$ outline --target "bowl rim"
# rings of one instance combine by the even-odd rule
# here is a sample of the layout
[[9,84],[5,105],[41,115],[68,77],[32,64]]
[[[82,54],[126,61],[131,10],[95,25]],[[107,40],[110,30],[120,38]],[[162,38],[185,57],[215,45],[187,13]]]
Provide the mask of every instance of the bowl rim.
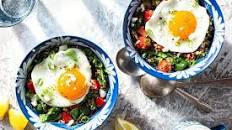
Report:
[[[209,7],[204,7],[208,10],[210,10],[213,16],[214,26],[215,29],[212,44],[216,44],[215,43],[215,42],[219,42],[219,44],[217,50],[209,56],[209,52],[211,52],[213,47],[211,46],[208,54],[202,59],[205,60],[207,59],[211,61],[205,62],[205,64],[198,68],[193,69],[193,67],[197,66],[202,60],[201,60],[195,65],[187,69],[180,71],[173,72],[169,73],[162,72],[153,67],[149,64],[139,55],[132,42],[130,32],[130,25],[131,19],[128,18],[132,17],[134,13],[131,11],[135,11],[140,3],[140,0],[132,0],[129,5],[124,16],[123,25],[123,35],[124,43],[126,47],[128,53],[134,63],[141,69],[146,72],[146,73],[158,78],[165,80],[181,80],[188,79],[201,73],[212,64],[214,60],[218,57],[220,51],[223,45],[225,33],[225,26],[224,17],[219,5],[218,4],[215,0],[201,0],[206,4],[208,4],[205,6],[211,6]],[[215,25],[216,18],[214,17],[217,17],[217,22]],[[216,36],[220,37],[217,39],[214,37]],[[216,27],[219,26],[221,27]]]
[[[18,93],[20,85],[17,84],[18,80],[22,80],[22,77],[19,77],[20,69],[21,68],[23,68],[24,64],[24,62],[28,60],[33,53],[37,50],[38,50],[43,47],[49,46],[49,45],[45,44],[47,43],[54,39],[59,39],[59,43],[60,41],[62,45],[63,44],[61,40],[62,39],[69,38],[69,40],[74,39],[76,39],[78,43],[81,43],[92,50],[98,57],[103,63],[105,67],[107,68],[106,64],[111,65],[107,67],[109,67],[113,73],[112,75],[110,74],[108,75],[109,83],[109,89],[107,93],[108,98],[104,107],[99,110],[99,111],[95,112],[91,119],[88,123],[84,124],[77,124],[73,126],[68,126],[65,124],[54,122],[49,122],[41,123],[40,121],[40,124],[44,124],[43,128],[47,126],[46,125],[50,124],[50,127],[55,128],[60,130],[69,129],[73,130],[76,129],[94,129],[98,127],[106,121],[106,120],[113,111],[116,105],[118,96],[118,77],[116,69],[111,59],[107,53],[104,50],[94,43],[86,39],[77,36],[65,35],[61,35],[63,36],[58,36],[49,38],[40,43],[31,49],[26,55],[22,61],[17,72],[16,84],[15,91],[17,102],[21,111],[31,124],[35,126],[36,122],[32,121],[31,118],[32,116],[28,114],[33,111],[33,114],[37,114],[32,110],[31,110],[26,103],[24,103],[19,92]],[[92,126],[88,126],[91,122]],[[104,63],[103,59],[104,60],[108,63]],[[114,81],[111,82],[112,77]],[[30,111],[29,113],[27,109],[30,109]],[[99,116],[103,116],[100,119]],[[54,46],[55,45],[50,45],[50,46]],[[79,46],[83,46],[81,45],[79,44]],[[33,55],[37,55],[39,54],[35,54]],[[27,78],[23,79],[26,80]],[[107,111],[104,113],[102,112]],[[25,89],[25,87],[22,88]]]
[[[14,22],[8,21],[6,22],[8,23],[3,23],[6,25],[1,24],[3,25],[0,25],[1,28],[6,28],[14,26],[20,23],[34,11],[36,5],[38,5],[38,0],[33,0],[31,6],[30,4],[30,8],[27,10],[26,14],[19,18],[12,18],[15,19],[20,19]],[[0,8],[4,8],[1,6],[0,4]]]

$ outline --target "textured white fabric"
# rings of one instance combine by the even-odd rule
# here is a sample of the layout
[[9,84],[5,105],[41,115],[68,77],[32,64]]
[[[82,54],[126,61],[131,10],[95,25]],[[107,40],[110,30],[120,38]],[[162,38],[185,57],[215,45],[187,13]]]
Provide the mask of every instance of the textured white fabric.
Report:
[[[115,59],[117,51],[124,46],[122,34],[122,27],[123,17],[130,0],[45,0],[41,0],[36,6],[32,14],[21,23],[13,27],[7,28],[0,28],[0,95],[10,96],[10,101],[13,106],[17,108],[17,104],[15,100],[14,90],[15,84],[15,77],[20,63],[25,56],[34,46],[47,39],[59,35],[74,35],[86,38],[101,46],[110,56],[115,64]],[[119,93],[118,102],[114,112],[99,130],[111,130],[116,115],[131,121],[137,125],[143,130],[169,130],[181,120],[196,120],[208,126],[213,126],[222,123],[229,125],[232,130],[232,89],[228,87],[218,86],[209,87],[205,86],[190,86],[185,90],[198,97],[202,100],[210,104],[216,111],[208,114],[207,114],[196,109],[196,108],[174,93],[169,96],[152,100],[143,95],[139,88],[138,79],[134,79],[117,70],[119,75],[120,88]],[[201,80],[232,76],[232,63],[229,62],[232,58],[232,39],[231,35],[232,31],[232,0],[220,0],[219,3],[222,7],[226,23],[226,40],[220,54],[217,59],[204,73],[192,80]],[[7,119],[0,123],[0,130],[4,128],[10,130]]]

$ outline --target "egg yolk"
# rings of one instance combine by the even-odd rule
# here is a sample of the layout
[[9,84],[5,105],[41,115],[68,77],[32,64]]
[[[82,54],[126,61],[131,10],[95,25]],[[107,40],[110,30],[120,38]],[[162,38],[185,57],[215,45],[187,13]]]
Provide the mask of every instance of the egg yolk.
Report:
[[197,24],[197,22],[195,16],[189,11],[176,11],[172,13],[172,18],[169,22],[169,29],[171,33],[175,36],[180,38],[180,40],[184,40],[188,39],[189,35],[190,35],[195,31]]
[[59,93],[64,97],[70,100],[74,100],[82,98],[87,92],[88,90],[88,85],[87,87],[85,76],[80,72],[78,68],[72,68],[67,70],[63,73],[61,75],[58,79],[58,84],[57,88]]

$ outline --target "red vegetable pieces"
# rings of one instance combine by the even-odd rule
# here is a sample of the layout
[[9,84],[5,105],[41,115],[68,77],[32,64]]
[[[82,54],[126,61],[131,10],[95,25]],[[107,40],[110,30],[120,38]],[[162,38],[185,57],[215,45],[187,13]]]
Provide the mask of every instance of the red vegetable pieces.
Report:
[[141,26],[137,31],[138,34],[143,37],[147,37],[147,32],[146,34],[145,27],[143,26]]
[[145,21],[149,21],[152,16],[153,12],[152,10],[146,10],[144,13],[144,17]]
[[100,85],[99,81],[97,80],[91,80],[91,85],[92,83],[91,88],[95,90],[99,90],[101,86]]
[[99,97],[97,97],[95,101],[97,107],[101,107],[105,105],[105,100],[103,98]]
[[62,115],[62,122],[63,120],[66,124],[67,123],[71,120],[72,120],[72,118],[70,114],[66,112],[62,112],[61,117]]
[[32,80],[28,81],[26,87],[27,85],[27,87],[31,92],[35,92],[35,89],[32,81],[30,81]]
[[171,71],[172,67],[171,63],[166,60],[161,60],[158,65],[157,68],[159,70],[163,72],[166,72],[167,73]]
[[142,49],[148,49],[149,48],[151,43],[150,42],[148,38],[144,37],[141,36],[141,38],[140,36],[135,44],[137,48]]

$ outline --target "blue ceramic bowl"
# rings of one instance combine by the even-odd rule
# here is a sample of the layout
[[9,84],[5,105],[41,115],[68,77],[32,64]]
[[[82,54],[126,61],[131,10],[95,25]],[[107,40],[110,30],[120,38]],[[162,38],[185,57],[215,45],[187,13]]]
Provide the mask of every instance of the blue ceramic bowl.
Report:
[[[20,107],[20,108],[26,117],[37,129],[46,130],[62,130],[66,129],[71,130],[92,130],[96,128],[103,123],[105,119],[109,116],[116,103],[117,98],[118,94],[118,80],[116,71],[114,66],[108,55],[99,47],[93,43],[87,40],[78,37],[72,36],[64,36],[60,37],[55,37],[43,42],[30,51],[21,64],[17,75],[16,86],[16,94],[18,103]],[[25,94],[25,85],[29,71],[33,66],[31,65],[33,60],[34,60],[37,55],[40,55],[40,53],[48,48],[51,48],[55,46],[59,46],[67,43],[71,43],[73,45],[77,45],[87,47],[91,49],[102,61],[106,68],[109,73],[109,76],[108,76],[110,87],[106,97],[106,103],[104,107],[93,115],[88,123],[84,124],[78,124],[74,126],[68,126],[64,124],[56,122],[46,123],[41,123],[39,119],[38,115],[31,106],[31,104],[26,101]]]
[[220,50],[223,44],[225,31],[225,27],[223,15],[219,6],[215,0],[200,0],[200,1],[208,11],[209,15],[213,17],[214,27],[215,27],[214,38],[210,49],[207,55],[203,58],[197,62],[197,64],[186,70],[169,73],[162,72],[157,70],[146,62],[139,54],[136,50],[134,46],[134,43],[132,43],[130,31],[130,23],[133,16],[133,15],[138,7],[141,3],[141,0],[132,0],[132,1],[129,6],[125,15],[123,27],[123,33],[124,41],[130,56],[137,65],[143,70],[149,74],[156,77],[167,80],[177,80],[186,79],[196,75],[200,73],[206,69],[215,59],[219,53]]

